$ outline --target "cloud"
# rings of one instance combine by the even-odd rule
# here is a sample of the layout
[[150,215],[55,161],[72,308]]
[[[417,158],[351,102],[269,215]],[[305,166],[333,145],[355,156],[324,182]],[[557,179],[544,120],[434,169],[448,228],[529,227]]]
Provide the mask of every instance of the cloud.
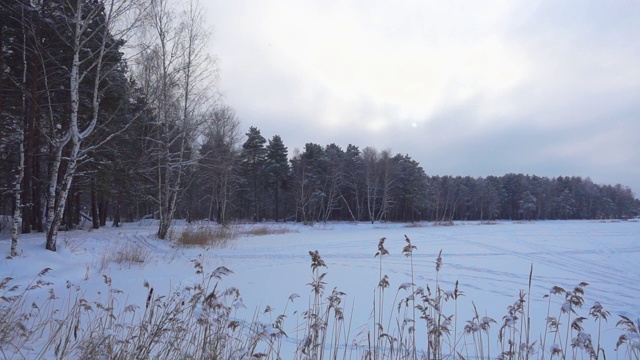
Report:
[[291,149],[307,143],[371,146],[411,155],[433,174],[487,175],[520,172],[546,176],[569,175],[591,176],[595,181],[629,184],[636,192],[640,191],[640,174],[636,165],[640,159],[640,107],[636,104],[640,94],[640,37],[639,7],[633,2],[587,3],[580,1],[482,2],[400,1],[278,1],[260,2],[240,1],[207,3],[216,31],[214,49],[219,59],[222,91],[245,125],[257,125],[265,136],[279,134]]

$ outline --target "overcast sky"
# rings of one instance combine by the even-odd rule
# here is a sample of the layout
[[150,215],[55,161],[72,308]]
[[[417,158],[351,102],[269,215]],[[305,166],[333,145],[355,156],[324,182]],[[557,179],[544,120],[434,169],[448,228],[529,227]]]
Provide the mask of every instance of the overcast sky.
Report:
[[348,144],[407,154],[420,163],[428,175],[503,175],[510,172],[546,176],[589,176],[595,183],[628,185],[640,197],[640,1],[621,1],[508,1],[411,1],[279,0],[275,1],[209,0],[203,2],[214,30],[213,50],[218,59],[220,86],[227,104],[236,111],[245,133],[250,126],[257,126],[266,139],[279,134],[291,153],[309,141],[323,145],[335,143],[345,149]]

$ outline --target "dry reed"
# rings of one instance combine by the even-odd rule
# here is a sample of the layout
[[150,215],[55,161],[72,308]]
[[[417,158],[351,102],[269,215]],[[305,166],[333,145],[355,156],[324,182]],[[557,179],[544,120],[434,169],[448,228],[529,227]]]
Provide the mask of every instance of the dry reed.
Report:
[[[151,284],[145,283],[146,301],[143,307],[127,305],[125,293],[113,287],[110,277],[103,276],[106,299],[89,300],[80,286],[67,283],[68,293],[61,300],[50,287],[48,298],[40,303],[29,303],[28,292],[54,285],[44,279],[51,269],[43,269],[25,289],[13,284],[9,276],[0,281],[0,353],[6,358],[44,358],[127,359],[131,358],[234,359],[348,359],[355,358],[396,360],[415,359],[435,360],[472,358],[529,359],[605,358],[607,351],[615,351],[616,357],[622,359],[640,359],[640,322],[621,315],[616,325],[621,333],[615,349],[602,349],[600,342],[601,325],[612,316],[598,301],[584,313],[586,283],[581,283],[567,290],[556,285],[550,290],[547,316],[532,319],[529,309],[532,285],[533,266],[530,271],[528,289],[519,293],[515,302],[507,308],[499,327],[492,330],[493,318],[480,316],[473,300],[474,316],[458,329],[457,299],[463,295],[457,280],[453,289],[445,290],[438,279],[444,265],[441,250],[435,258],[434,284],[425,288],[414,284],[413,257],[417,249],[406,235],[402,252],[408,260],[411,281],[399,286],[387,318],[384,292],[392,285],[383,273],[383,257],[389,255],[384,238],[380,239],[377,249],[379,276],[374,292],[372,328],[365,328],[356,339],[351,340],[351,320],[344,308],[346,293],[335,289],[325,295],[327,266],[318,251],[310,251],[312,279],[308,310],[301,313],[288,314],[286,305],[283,313],[275,314],[272,307],[256,310],[251,318],[243,321],[244,306],[240,290],[233,287],[224,288],[221,281],[232,272],[223,266],[207,272],[200,257],[191,261],[198,280],[195,284],[167,294],[157,294]],[[285,320],[291,315],[298,316],[294,328],[297,345],[293,354],[282,354],[283,339],[287,336]],[[111,260],[129,264],[144,263],[145,255],[119,255]],[[534,320],[543,320],[545,332],[536,338],[529,333]],[[595,337],[585,331],[584,324],[589,317],[598,323]],[[423,322],[425,338],[416,338],[416,322]],[[552,309],[552,296],[562,299],[559,309]],[[122,244],[119,253],[131,253],[132,244]],[[286,303],[293,302],[300,295],[292,294]],[[491,353],[497,343],[498,353]]]

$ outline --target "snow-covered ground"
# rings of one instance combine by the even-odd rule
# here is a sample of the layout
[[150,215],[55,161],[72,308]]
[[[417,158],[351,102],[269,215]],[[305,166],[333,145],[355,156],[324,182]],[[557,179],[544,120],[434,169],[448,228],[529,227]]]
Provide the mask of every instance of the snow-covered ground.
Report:
[[[45,251],[43,234],[22,235],[19,244],[20,256],[13,259],[1,258],[0,263],[0,279],[11,276],[13,284],[27,285],[44,268],[52,269],[42,278],[54,284],[29,292],[30,300],[43,302],[50,294],[50,286],[61,299],[70,292],[69,285],[78,286],[89,301],[107,296],[103,274],[111,278],[113,288],[121,290],[119,305],[136,304],[143,307],[149,290],[142,285],[147,281],[157,294],[165,294],[198,281],[191,259],[199,259],[208,272],[222,265],[235,272],[222,280],[221,286],[239,288],[245,307],[236,315],[249,321],[258,310],[265,323],[288,308],[286,351],[295,351],[297,317],[310,306],[312,276],[309,251],[318,250],[326,264],[326,297],[334,287],[346,293],[344,308],[351,323],[352,340],[359,341],[358,334],[367,325],[373,328],[371,316],[375,290],[380,278],[380,259],[375,256],[380,237],[386,237],[385,247],[391,254],[382,258],[382,273],[388,275],[391,286],[385,291],[386,317],[395,312],[390,308],[399,286],[411,280],[410,260],[402,254],[405,233],[417,248],[413,254],[413,272],[415,285],[434,289],[436,278],[435,262],[441,249],[443,265],[438,275],[439,284],[446,291],[452,291],[457,280],[464,295],[457,302],[457,332],[461,333],[466,321],[472,319],[474,303],[481,316],[489,316],[496,320],[494,334],[502,323],[508,307],[516,301],[521,290],[527,291],[531,266],[533,270],[530,308],[534,338],[539,338],[544,330],[548,299],[543,298],[554,285],[570,290],[580,282],[590,283],[585,289],[585,304],[577,314],[588,317],[589,308],[597,301],[612,314],[603,328],[603,343],[608,357],[614,356],[615,344],[622,332],[614,328],[620,314],[635,320],[640,318],[640,223],[631,221],[613,222],[583,221],[539,221],[535,222],[499,222],[490,226],[475,222],[457,223],[453,226],[437,226],[427,223],[417,227],[384,223],[369,224],[333,223],[305,226],[297,224],[269,224],[274,227],[291,229],[289,233],[240,237],[223,249],[208,249],[200,247],[178,247],[172,242],[154,239],[156,228],[150,223],[125,224],[119,228],[108,227],[91,231],[79,230],[60,234],[57,252]],[[148,259],[142,264],[106,263],[108,255],[133,246],[148,250]],[[552,296],[551,314],[558,317],[564,297]],[[8,234],[1,234],[0,247],[8,255],[10,244]],[[592,318],[583,322],[588,331],[595,335],[597,328]],[[443,312],[453,314],[455,310],[452,303],[447,303]],[[289,296],[298,293],[300,297],[290,303]],[[267,306],[275,309],[270,313],[262,313]],[[398,296],[408,296],[403,289]]]

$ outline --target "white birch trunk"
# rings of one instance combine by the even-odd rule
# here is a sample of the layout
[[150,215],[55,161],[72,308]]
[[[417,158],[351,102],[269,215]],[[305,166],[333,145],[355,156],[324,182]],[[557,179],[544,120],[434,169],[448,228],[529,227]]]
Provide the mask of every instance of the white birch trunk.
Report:
[[[66,204],[66,200],[70,189],[77,162],[77,158],[80,146],[80,140],[78,126],[79,92],[80,74],[80,44],[82,12],[82,0],[78,0],[75,19],[75,31],[73,48],[74,52],[71,69],[70,78],[70,126],[67,133],[72,142],[72,150],[69,156],[69,163],[64,174],[62,182],[62,188],[58,192],[53,185],[57,180],[60,169],[60,164],[58,163],[57,168],[52,169],[51,176],[50,191],[47,238],[45,246],[47,250],[56,251],[57,234],[61,223]],[[61,161],[63,146],[57,148],[56,161]]]
[[[49,193],[49,200],[47,218],[47,229],[46,250],[56,251],[56,246],[58,231],[61,224],[69,193],[78,164],[82,155],[82,141],[91,135],[97,123],[100,106],[100,91],[99,86],[102,75],[103,60],[106,52],[106,43],[114,9],[114,2],[112,1],[102,29],[104,33],[100,47],[88,70],[82,73],[80,67],[81,63],[80,54],[84,44],[83,36],[87,33],[87,24],[98,15],[94,14],[87,19],[82,19],[83,5],[83,0],[77,0],[77,4],[75,17],[74,40],[73,48],[74,52],[70,76],[70,97],[71,101],[70,124],[64,138],[60,140],[51,174]],[[85,129],[80,131],[78,119],[80,96],[80,83],[88,71],[95,71],[95,77],[92,90],[92,116]],[[63,176],[61,190],[57,190],[57,180],[59,175],[63,148],[71,141],[72,146],[67,166]]]
[[[77,164],[77,156],[75,157],[71,157],[63,178],[62,185],[54,208],[53,217],[49,225],[47,236],[46,249],[52,251],[57,251],[57,239],[58,231],[62,221],[66,205],[66,200],[70,191]],[[73,143],[72,153],[78,153],[80,146],[80,141]]]

